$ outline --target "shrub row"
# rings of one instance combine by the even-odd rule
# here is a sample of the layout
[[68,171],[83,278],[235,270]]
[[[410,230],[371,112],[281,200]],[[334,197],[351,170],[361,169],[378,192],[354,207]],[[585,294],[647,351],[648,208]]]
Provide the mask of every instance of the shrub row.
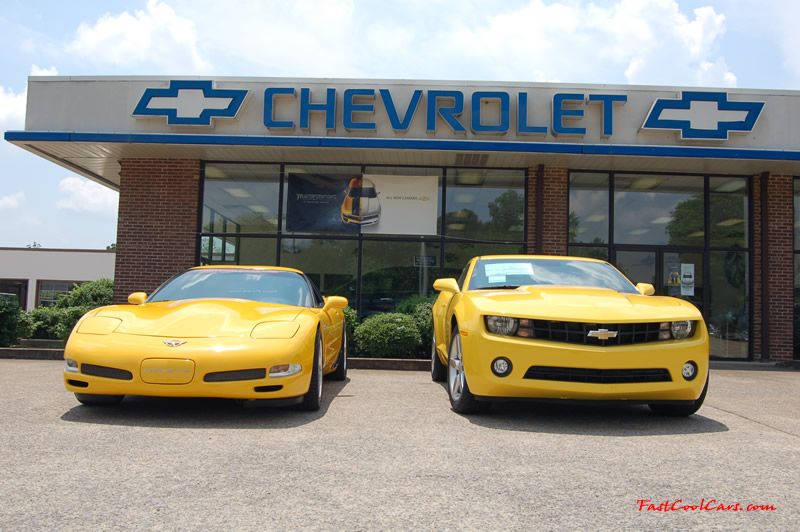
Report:
[[394,312],[369,316],[359,323],[356,311],[348,306],[345,310],[350,354],[357,357],[373,358],[427,358],[432,340],[432,308],[435,296],[425,298],[416,296],[398,303]]

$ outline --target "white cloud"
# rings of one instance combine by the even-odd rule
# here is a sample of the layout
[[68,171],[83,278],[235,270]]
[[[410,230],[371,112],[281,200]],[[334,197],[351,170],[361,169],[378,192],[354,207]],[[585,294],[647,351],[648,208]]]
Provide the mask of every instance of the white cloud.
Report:
[[58,187],[62,197],[56,204],[58,208],[73,210],[77,212],[83,212],[116,217],[118,208],[118,193],[96,183],[80,177],[70,177],[60,180]]
[[12,209],[16,208],[20,206],[25,197],[24,192],[20,191],[12,195],[4,196],[0,197],[0,209]]
[[56,67],[42,68],[35,64],[33,64],[31,70],[31,76],[57,76],[58,74]]
[[26,104],[26,92],[16,93],[12,90],[0,86],[0,131],[15,129],[23,129],[24,123]]
[[[97,63],[128,67],[139,64],[154,65],[171,73],[191,71],[197,73],[210,71],[210,65],[201,55],[197,47],[198,38],[193,21],[179,16],[167,3],[156,0],[149,0],[144,11],[136,9],[132,14],[126,11],[118,15],[103,14],[93,26],[83,23],[79,26],[75,39],[67,46],[67,51]],[[228,37],[232,36],[230,32],[225,32]]]

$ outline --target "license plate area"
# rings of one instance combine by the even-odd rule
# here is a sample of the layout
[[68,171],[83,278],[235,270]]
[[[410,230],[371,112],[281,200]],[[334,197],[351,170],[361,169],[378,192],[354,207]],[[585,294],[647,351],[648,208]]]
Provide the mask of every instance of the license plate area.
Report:
[[140,374],[142,381],[149,384],[186,384],[192,381],[195,371],[195,365],[194,361],[187,359],[174,359],[155,358],[144,360],[141,365]]

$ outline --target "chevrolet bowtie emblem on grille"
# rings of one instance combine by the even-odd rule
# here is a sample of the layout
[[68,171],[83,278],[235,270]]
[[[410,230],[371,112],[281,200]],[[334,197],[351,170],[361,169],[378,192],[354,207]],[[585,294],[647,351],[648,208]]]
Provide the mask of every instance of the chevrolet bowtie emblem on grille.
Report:
[[597,338],[601,340],[606,340],[610,338],[614,338],[618,335],[618,331],[610,331],[607,329],[600,329],[598,330],[590,330],[587,336],[590,337]]
[[167,346],[172,347],[177,347],[187,343],[187,341],[179,340],[165,340],[163,341]]

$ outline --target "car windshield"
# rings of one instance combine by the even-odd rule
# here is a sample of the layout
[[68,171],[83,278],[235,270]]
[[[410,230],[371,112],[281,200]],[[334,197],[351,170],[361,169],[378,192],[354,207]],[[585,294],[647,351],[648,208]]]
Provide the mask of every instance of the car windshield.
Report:
[[564,259],[487,259],[476,263],[468,285],[468,290],[514,288],[524,285],[550,285],[605,288],[624,293],[639,293],[632,283],[609,263]]
[[370,187],[355,187],[350,189],[348,196],[352,198],[364,197],[365,198],[376,198],[377,194],[375,189]]
[[148,298],[148,302],[154,302],[190,299],[242,299],[270,303],[308,307],[314,306],[311,291],[304,277],[298,273],[289,271],[238,269],[198,269],[184,272],[165,283]]

